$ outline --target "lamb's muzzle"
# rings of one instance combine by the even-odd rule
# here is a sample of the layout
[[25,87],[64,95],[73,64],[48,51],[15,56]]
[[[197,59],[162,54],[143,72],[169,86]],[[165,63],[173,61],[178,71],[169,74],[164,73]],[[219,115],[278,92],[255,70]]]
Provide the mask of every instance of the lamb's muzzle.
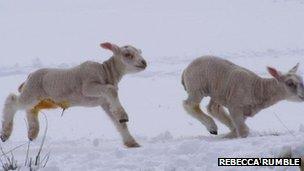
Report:
[[101,106],[109,116],[119,131],[126,146],[130,147],[134,146],[138,147],[139,145],[134,139],[129,132],[126,123],[130,119],[122,106],[118,97],[118,83],[125,74],[139,72],[145,69],[147,65],[141,54],[141,50],[129,45],[121,47],[111,43],[107,42],[100,44],[101,47],[113,52],[113,56],[102,64],[96,62],[88,61],[69,69],[40,69],[30,74],[26,81],[19,86],[20,95],[16,95],[12,94],[8,96],[3,109],[3,117],[1,137],[2,141],[6,141],[10,136],[12,131],[14,114],[19,110],[26,110],[28,123],[28,139],[33,140],[37,137],[39,130],[38,114],[41,109],[51,109],[59,107],[63,109],[74,106],[86,106],[88,107]]
[[136,67],[144,69],[147,67],[147,64],[145,60],[142,60],[141,63],[141,65],[137,65]]

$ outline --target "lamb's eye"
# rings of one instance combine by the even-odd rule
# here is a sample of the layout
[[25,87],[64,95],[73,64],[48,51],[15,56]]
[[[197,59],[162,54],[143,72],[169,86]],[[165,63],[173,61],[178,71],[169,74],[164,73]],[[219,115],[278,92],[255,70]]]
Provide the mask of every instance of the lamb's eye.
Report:
[[133,57],[133,55],[129,53],[126,53],[124,56],[127,58],[132,59]]
[[292,81],[288,81],[287,83],[287,87],[288,86],[292,88],[296,88],[298,86]]

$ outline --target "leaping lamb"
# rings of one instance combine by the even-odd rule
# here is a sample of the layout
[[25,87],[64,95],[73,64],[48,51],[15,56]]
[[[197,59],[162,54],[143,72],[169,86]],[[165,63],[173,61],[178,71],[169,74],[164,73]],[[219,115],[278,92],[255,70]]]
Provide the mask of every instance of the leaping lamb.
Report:
[[140,146],[129,132],[127,125],[129,119],[127,114],[121,104],[118,97],[118,83],[125,74],[143,71],[147,65],[141,54],[141,50],[129,45],[121,47],[108,42],[100,44],[100,47],[113,51],[113,56],[103,63],[88,61],[69,69],[54,69],[50,68],[40,69],[30,74],[26,81],[19,87],[20,95],[11,94],[7,97],[4,105],[1,138],[4,143],[10,136],[13,128],[13,121],[15,113],[19,110],[26,110],[28,125],[28,136],[29,140],[34,140],[37,136],[39,131],[38,112],[42,109],[47,109],[60,107],[64,109],[68,107],[77,106],[93,107],[97,106],[101,106],[114,123],[117,129],[121,135],[124,143],[128,147],[138,147]]
[[[271,67],[267,67],[268,71],[274,78],[262,78],[254,73],[242,67],[236,65],[226,60],[216,57],[208,56],[204,56],[193,61],[184,71],[182,75],[182,83],[188,95],[188,99],[184,100],[183,105],[186,111],[195,118],[199,120],[208,130],[212,134],[217,134],[217,126],[212,118],[204,113],[200,108],[199,104],[204,97],[208,96],[212,97],[207,107],[207,110],[210,115],[217,119],[229,128],[232,131],[223,137],[227,137],[225,138],[247,137],[249,133],[249,129],[245,123],[247,117],[252,117],[261,110],[266,108],[282,100],[286,100],[298,102],[304,102],[304,89],[302,77],[296,73],[299,65],[298,64],[285,74],[282,73]],[[227,108],[230,115],[227,114],[223,107]]]

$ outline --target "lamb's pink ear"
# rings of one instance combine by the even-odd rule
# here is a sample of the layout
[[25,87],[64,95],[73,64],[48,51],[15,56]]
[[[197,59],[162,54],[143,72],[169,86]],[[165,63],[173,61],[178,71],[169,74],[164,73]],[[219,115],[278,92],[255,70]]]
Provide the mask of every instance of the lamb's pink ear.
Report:
[[274,68],[272,67],[267,67],[268,72],[275,78],[278,80],[280,80],[281,74],[281,73]]
[[119,47],[117,45],[107,42],[103,43],[100,44],[100,45],[102,48],[110,50],[114,53],[120,52],[119,51]]

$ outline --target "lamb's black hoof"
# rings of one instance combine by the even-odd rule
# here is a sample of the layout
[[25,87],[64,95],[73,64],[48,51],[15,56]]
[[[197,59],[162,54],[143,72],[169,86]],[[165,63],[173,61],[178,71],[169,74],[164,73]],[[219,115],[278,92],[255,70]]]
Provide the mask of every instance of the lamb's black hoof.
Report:
[[119,122],[122,123],[128,122],[128,119],[120,119]]
[[210,134],[217,135],[219,133],[216,131],[210,131]]
[[28,141],[33,141],[35,139],[31,138],[27,138],[30,140]]
[[2,142],[4,142],[9,138],[7,136],[3,135],[0,136]]

